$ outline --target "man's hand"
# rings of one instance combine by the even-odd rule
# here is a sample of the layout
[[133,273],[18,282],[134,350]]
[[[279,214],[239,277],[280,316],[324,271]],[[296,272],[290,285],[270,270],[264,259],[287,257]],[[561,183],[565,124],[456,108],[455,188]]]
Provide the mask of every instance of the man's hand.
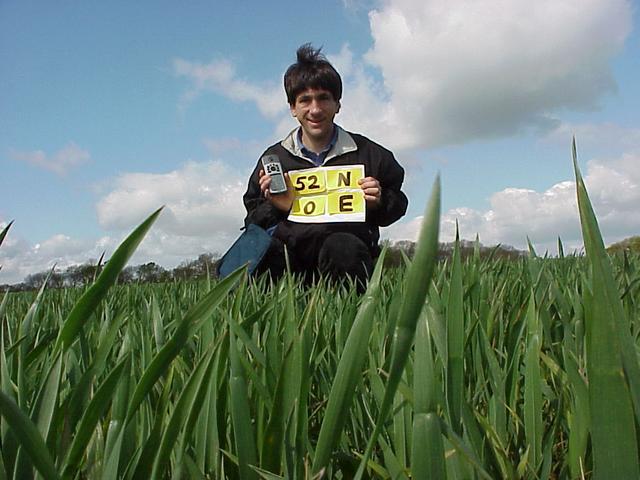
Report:
[[381,202],[381,187],[379,182],[376,178],[372,177],[366,177],[360,180],[359,179],[359,184],[364,193],[366,203],[367,207],[375,209],[380,206]]
[[259,184],[263,195],[268,200],[277,208],[285,212],[289,212],[292,207],[294,199],[294,191],[290,181],[288,173],[284,174],[287,187],[287,191],[279,194],[271,194],[269,190],[272,178],[261,169],[259,172]]

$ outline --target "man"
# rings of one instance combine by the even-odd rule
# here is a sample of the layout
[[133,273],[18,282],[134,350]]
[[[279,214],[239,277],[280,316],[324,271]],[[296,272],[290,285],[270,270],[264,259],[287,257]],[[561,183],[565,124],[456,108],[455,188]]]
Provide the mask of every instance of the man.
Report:
[[282,141],[267,148],[263,155],[272,154],[278,156],[284,172],[320,167],[364,165],[364,177],[358,181],[366,206],[365,220],[356,222],[339,222],[301,223],[291,216],[296,193],[286,172],[287,191],[279,194],[270,194],[271,177],[265,173],[263,165],[259,160],[249,180],[248,188],[243,198],[247,213],[244,225],[255,224],[272,234],[271,246],[258,267],[258,272],[268,271],[277,278],[285,269],[285,245],[292,272],[304,275],[307,282],[319,273],[336,280],[349,276],[362,287],[371,274],[375,259],[379,253],[379,227],[390,225],[405,214],[408,201],[401,189],[405,171],[396,161],[391,152],[361,135],[347,132],[333,122],[339,111],[342,92],[341,77],[320,51],[307,44],[297,49],[297,62],[290,66],[284,75],[284,85],[291,113],[301,124]]

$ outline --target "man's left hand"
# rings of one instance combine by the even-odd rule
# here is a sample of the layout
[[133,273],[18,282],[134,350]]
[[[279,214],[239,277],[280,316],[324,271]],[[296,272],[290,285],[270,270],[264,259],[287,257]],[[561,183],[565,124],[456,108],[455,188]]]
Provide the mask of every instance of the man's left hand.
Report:
[[381,201],[381,187],[379,182],[376,178],[372,177],[366,177],[360,180],[359,179],[359,184],[362,189],[364,193],[366,203],[369,208],[376,208],[380,205]]

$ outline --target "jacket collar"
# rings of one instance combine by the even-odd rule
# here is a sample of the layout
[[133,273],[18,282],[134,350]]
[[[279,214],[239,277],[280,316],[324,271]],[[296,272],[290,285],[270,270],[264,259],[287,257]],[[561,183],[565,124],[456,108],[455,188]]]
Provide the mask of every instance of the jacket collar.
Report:
[[[337,140],[334,146],[328,154],[323,163],[324,165],[333,158],[353,151],[357,151],[357,146],[351,135],[340,126],[336,125],[338,132]],[[296,137],[298,130],[302,127],[298,127],[293,130],[281,141],[281,145],[289,152],[298,157],[303,158],[311,163],[314,163],[305,157],[296,141]]]

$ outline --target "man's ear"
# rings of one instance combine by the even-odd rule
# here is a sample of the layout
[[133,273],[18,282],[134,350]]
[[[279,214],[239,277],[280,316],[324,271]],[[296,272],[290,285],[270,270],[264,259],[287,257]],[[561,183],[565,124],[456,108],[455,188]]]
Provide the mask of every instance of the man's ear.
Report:
[[341,106],[341,105],[340,101],[337,101],[337,105],[336,114],[339,113]]
[[295,105],[291,104],[289,104],[290,110],[292,117],[296,117],[295,109]]

